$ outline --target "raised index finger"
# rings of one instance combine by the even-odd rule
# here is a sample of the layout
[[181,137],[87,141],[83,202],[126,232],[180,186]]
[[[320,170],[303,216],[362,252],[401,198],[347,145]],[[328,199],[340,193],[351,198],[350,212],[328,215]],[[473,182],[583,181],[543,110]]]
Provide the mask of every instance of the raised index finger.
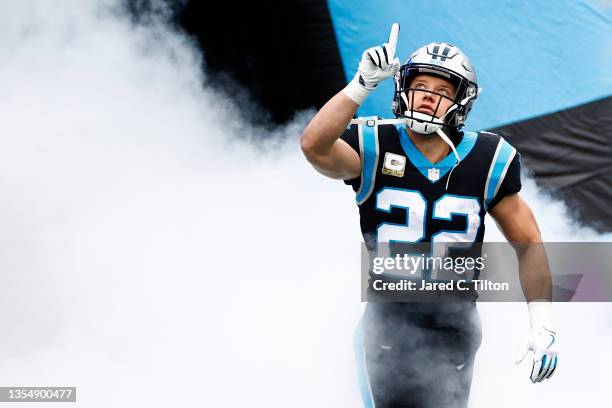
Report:
[[388,48],[389,52],[389,59],[392,61],[395,56],[396,49],[400,28],[400,27],[398,23],[393,23],[389,36],[388,44],[389,44]]

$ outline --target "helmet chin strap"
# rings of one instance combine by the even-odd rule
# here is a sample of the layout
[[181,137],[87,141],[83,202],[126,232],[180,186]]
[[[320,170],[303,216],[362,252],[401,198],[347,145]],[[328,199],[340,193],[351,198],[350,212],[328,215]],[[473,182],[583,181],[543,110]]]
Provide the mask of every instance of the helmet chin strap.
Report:
[[453,153],[456,159],[457,164],[461,160],[456,149],[454,145],[450,139],[441,129],[437,129],[436,132],[445,143],[449,146]]
[[450,179],[454,170],[459,164],[461,159],[454,145],[450,139],[441,129],[437,129],[436,132],[444,142],[448,144],[448,145],[451,149],[455,157],[456,161],[449,173],[445,187],[445,190],[448,190],[448,186],[450,181]]

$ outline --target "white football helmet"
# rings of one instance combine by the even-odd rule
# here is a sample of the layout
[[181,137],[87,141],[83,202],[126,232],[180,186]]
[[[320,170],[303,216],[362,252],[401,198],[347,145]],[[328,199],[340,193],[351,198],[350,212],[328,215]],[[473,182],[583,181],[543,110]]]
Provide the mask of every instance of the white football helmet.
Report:
[[[438,131],[444,126],[451,126],[458,130],[463,126],[475,100],[479,93],[475,72],[468,58],[459,48],[447,43],[435,42],[417,49],[395,75],[395,90],[392,107],[393,112],[397,118],[405,119],[407,126],[415,132],[423,134],[430,134]],[[414,103],[415,88],[409,88],[414,78],[421,74],[425,74],[437,76],[447,80],[452,83],[457,91],[453,98],[431,91],[427,91],[438,96],[438,102],[433,115],[414,111]],[[453,104],[442,116],[436,117],[442,98],[451,99]],[[411,94],[413,101],[408,101]]]

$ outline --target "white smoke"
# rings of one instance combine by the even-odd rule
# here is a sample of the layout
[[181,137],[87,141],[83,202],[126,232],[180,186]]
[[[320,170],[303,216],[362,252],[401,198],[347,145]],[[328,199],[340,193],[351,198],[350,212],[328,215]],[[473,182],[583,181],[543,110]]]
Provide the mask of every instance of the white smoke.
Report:
[[[353,407],[360,405],[353,364],[352,333],[362,309],[359,299],[359,220],[350,189],[317,175],[299,153],[298,137],[310,114],[303,114],[287,126],[271,130],[250,126],[243,111],[208,89],[208,81],[200,72],[200,56],[189,39],[153,20],[148,26],[134,26],[115,2],[26,0],[0,3],[0,87],[2,91],[0,169],[0,259],[3,280],[0,289],[0,320],[5,324],[0,339],[0,386],[78,386],[78,407],[187,406]],[[485,338],[474,377],[473,407],[526,405],[535,387],[528,383],[526,367],[511,369],[510,330],[517,331],[527,324],[520,305],[484,305]],[[610,336],[603,307],[560,305],[559,325],[566,340],[557,378],[544,386],[547,401],[572,407],[587,386],[592,403],[604,401],[603,384],[584,374],[601,372],[611,359],[584,355],[584,339],[589,338],[589,350],[601,349]],[[579,233],[597,240],[594,232],[563,227],[559,213],[548,212],[541,229],[570,237]],[[500,322],[496,318],[497,309],[512,309]],[[537,216],[543,209],[531,186]],[[262,147],[257,135],[273,132]],[[506,405],[497,400],[506,391]]]
[[[560,336],[560,352],[558,369],[552,379],[533,385],[529,379],[531,368],[529,358],[517,367],[513,362],[518,350],[524,343],[529,324],[526,304],[510,303],[480,303],[479,308],[483,329],[483,341],[477,356],[470,403],[470,408],[497,406],[501,407],[534,406],[543,401],[555,407],[598,406],[607,401],[607,367],[612,361],[612,353],[608,350],[612,335],[609,303],[555,303],[553,309],[555,323]],[[530,206],[537,220],[545,242],[561,242],[578,241],[591,242],[612,240],[612,234],[599,234],[591,228],[582,226],[573,220],[567,207],[562,203],[539,191],[533,179],[523,177],[522,196]],[[489,216],[487,218],[485,239],[489,241],[504,241],[503,236]]]

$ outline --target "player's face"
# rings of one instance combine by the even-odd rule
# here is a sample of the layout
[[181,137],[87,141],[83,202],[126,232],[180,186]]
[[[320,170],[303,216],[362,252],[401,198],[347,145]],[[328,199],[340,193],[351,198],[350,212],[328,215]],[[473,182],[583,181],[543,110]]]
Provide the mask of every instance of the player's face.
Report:
[[434,116],[438,118],[445,114],[449,108],[453,105],[453,101],[455,96],[456,90],[452,83],[444,79],[435,76],[425,75],[419,75],[415,77],[410,85],[411,90],[407,91],[409,109],[412,110],[414,104],[414,110],[423,113]]

